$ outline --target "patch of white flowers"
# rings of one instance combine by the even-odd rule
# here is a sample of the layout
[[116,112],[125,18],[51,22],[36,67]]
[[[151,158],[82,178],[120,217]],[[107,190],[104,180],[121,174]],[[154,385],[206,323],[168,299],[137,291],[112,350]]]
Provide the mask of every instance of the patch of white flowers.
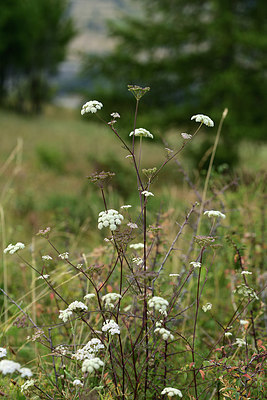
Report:
[[208,302],[207,304],[206,302],[206,304],[202,306],[203,311],[206,312],[212,309],[212,304]]
[[26,378],[28,378],[32,376],[33,375],[32,371],[29,368],[23,367],[22,368],[21,367],[19,371],[20,373],[22,378],[28,377]]
[[213,127],[214,125],[214,123],[211,118],[205,115],[201,114],[198,114],[193,116],[192,115],[191,120],[195,120],[197,122],[201,122],[199,123],[204,124],[209,127]]
[[9,244],[7,248],[4,249],[4,253],[7,254],[5,253],[13,254],[17,252],[19,250],[21,250],[25,248],[25,245],[21,242],[17,242],[17,243],[13,245],[14,244]]
[[114,308],[114,304],[112,304],[118,300],[119,299],[123,297],[119,294],[115,293],[108,293],[102,297],[103,302],[104,302],[105,307],[110,308]]
[[144,248],[144,244],[142,243],[138,243],[136,244],[130,244],[129,248],[131,248],[135,250],[143,249]]
[[87,311],[87,306],[83,303],[79,301],[74,301],[69,305],[67,309],[58,311],[60,312],[59,318],[63,320],[63,322],[66,322],[73,313],[73,312],[78,310],[81,311]]
[[44,274],[46,275],[42,275],[37,278],[38,280],[42,280],[46,279],[47,280],[48,279],[50,275],[48,274]]
[[166,389],[165,387],[161,393],[162,395],[166,394],[170,397],[176,396],[183,397],[182,392],[180,390],[170,387],[166,387]]
[[191,263],[190,261],[190,265],[191,265],[195,268],[201,268],[201,263],[200,262],[196,262],[192,261]]
[[97,370],[104,365],[103,361],[101,361],[98,357],[94,357],[96,358],[88,359],[84,360],[84,361],[82,365],[82,372],[85,372],[92,373]]
[[189,140],[193,137],[191,136],[193,135],[185,133],[181,133],[182,138],[185,140]]
[[73,359],[79,360],[90,359],[95,358],[97,352],[104,348],[104,346],[101,341],[97,338],[93,338],[82,348],[77,350],[72,356]]
[[104,322],[102,329],[103,332],[107,332],[112,335],[116,334],[120,334],[120,328],[118,324],[113,320],[106,320],[106,322]]
[[253,273],[249,271],[243,271],[242,270],[241,275],[250,275]]
[[52,257],[49,255],[45,255],[41,257],[43,258],[41,259],[46,260],[52,260]]
[[21,365],[18,363],[11,360],[10,360],[5,359],[0,361],[0,372],[5,375],[8,373],[13,374],[11,373],[18,372],[20,371]]
[[148,302],[148,307],[151,308],[155,308],[155,310],[160,312],[162,315],[166,316],[167,314],[166,310],[169,305],[169,302],[163,298],[162,297],[154,296]]
[[28,389],[32,387],[33,385],[34,387],[35,381],[33,379],[29,379],[31,380],[27,380],[22,386],[21,384],[21,393],[26,394],[28,393]]
[[95,113],[103,107],[103,104],[100,102],[96,100],[93,100],[86,102],[82,107],[81,111],[81,115],[84,115],[86,113]]
[[225,219],[226,217],[227,216],[219,211],[213,210],[208,210],[204,212],[204,215],[206,215],[210,218],[217,218],[215,217]]
[[153,135],[147,130],[143,128],[139,128],[135,129],[135,131],[130,132],[129,136],[133,136],[134,134],[134,136],[145,137],[152,138],[153,140]]
[[112,231],[116,230],[119,225],[121,225],[121,223],[124,218],[121,214],[118,213],[118,211],[111,209],[109,210],[100,212],[99,214],[98,223],[98,229],[100,229],[100,230],[104,227],[109,227]]
[[95,297],[95,294],[93,293],[89,293],[90,294],[86,294],[84,297],[84,300],[88,300],[91,299]]
[[4,348],[0,347],[0,358],[5,357],[7,354],[7,350]]
[[69,253],[68,252],[64,252],[64,253],[58,255],[58,257],[62,259],[62,260],[66,259],[66,261],[69,257]]
[[228,337],[232,336],[232,333],[230,332],[225,332],[225,336]]
[[78,379],[76,379],[72,382],[73,386],[78,386],[83,387],[83,383]]
[[144,191],[140,194],[142,194],[146,197],[153,196],[155,195],[151,192],[144,190],[146,191]]
[[154,330],[155,333],[159,333],[162,337],[163,340],[165,341],[169,340],[173,340],[174,338],[174,337],[171,333],[171,332],[166,329],[162,327],[159,327]]
[[246,344],[245,340],[240,338],[236,338],[236,340],[235,344],[239,345],[237,346],[240,347],[247,345]]

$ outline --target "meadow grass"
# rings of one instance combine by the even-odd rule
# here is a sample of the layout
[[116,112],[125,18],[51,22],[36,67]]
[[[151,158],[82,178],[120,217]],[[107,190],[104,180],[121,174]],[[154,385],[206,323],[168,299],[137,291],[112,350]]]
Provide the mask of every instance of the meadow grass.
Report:
[[[263,302],[266,298],[264,202],[265,175],[261,172],[267,147],[258,148],[256,161],[250,144],[240,144],[242,162],[237,170],[227,175],[212,170],[207,185],[206,201],[202,210],[216,209],[226,214],[226,220],[210,219],[199,214],[204,182],[202,175],[191,169],[185,150],[177,160],[173,159],[152,184],[141,172],[141,168],[152,168],[167,160],[165,146],[176,149],[184,144],[177,132],[169,131],[165,137],[165,144],[142,141],[142,167],[137,169],[147,190],[152,190],[155,197],[142,195],[131,161],[125,157],[127,153],[111,130],[99,123],[84,121],[73,113],[49,108],[44,116],[30,118],[1,111],[0,120],[3,131],[0,159],[3,166],[1,178],[1,237],[3,249],[11,242],[23,241],[27,246],[16,255],[3,254],[4,290],[8,296],[1,296],[1,345],[9,351],[8,357],[33,370],[36,387],[21,393],[20,389],[25,380],[15,374],[13,380],[7,375],[0,379],[0,390],[10,399],[36,398],[71,399],[160,399],[168,397],[161,391],[168,386],[181,391],[185,399],[235,399],[260,398],[263,394],[262,364],[265,350],[263,343],[265,324]],[[83,349],[91,338],[99,338],[105,349],[95,353],[105,363],[94,371],[72,355]],[[112,231],[97,229],[97,216],[104,208],[102,193],[109,208],[118,210],[124,217],[123,228]],[[59,310],[65,310],[74,300],[83,301],[89,307],[87,312],[76,310],[67,321],[59,319]],[[98,186],[88,182],[86,177],[102,170],[115,172],[115,176],[107,182],[98,177]],[[105,334],[101,328],[110,318],[119,326],[120,334]],[[107,306],[103,297],[110,293],[121,295]],[[167,300],[166,312],[157,308],[157,301]],[[39,229],[52,226],[51,232],[35,236]],[[82,299],[88,292],[95,295],[88,303]],[[137,223],[138,229],[127,228],[126,222]],[[130,247],[141,242],[146,250]],[[192,140],[192,146],[202,139],[201,134]],[[189,263],[201,261],[201,269]],[[129,125],[129,132],[121,134],[124,141],[132,129]],[[124,204],[132,204],[130,209],[119,209]],[[84,387],[73,385],[76,377]],[[135,154],[138,160],[139,146],[136,142]],[[209,302],[212,306],[211,310],[203,311]],[[41,259],[45,255],[50,255],[52,260]],[[67,251],[69,257],[58,256]],[[50,278],[36,279],[47,274]],[[195,239],[197,233],[203,237]]]

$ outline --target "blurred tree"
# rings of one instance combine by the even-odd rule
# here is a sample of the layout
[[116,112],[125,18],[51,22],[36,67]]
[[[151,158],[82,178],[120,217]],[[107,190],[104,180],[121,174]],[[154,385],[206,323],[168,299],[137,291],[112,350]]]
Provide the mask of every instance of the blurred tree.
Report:
[[218,122],[224,108],[229,107],[229,113],[224,131],[225,137],[239,139],[245,136],[260,139],[265,138],[266,114],[266,70],[267,26],[266,21],[267,1],[260,0],[139,0],[142,6],[142,12],[135,16],[126,16],[122,19],[113,21],[109,25],[110,34],[116,39],[115,49],[110,54],[89,56],[85,61],[84,72],[101,78],[107,89],[102,90],[102,99],[115,91],[117,95],[124,91],[127,83],[132,83],[151,86],[151,94],[143,100],[149,102],[158,110],[154,114],[156,123],[160,122],[165,125],[171,122],[185,123],[192,113],[206,113]]
[[65,57],[67,45],[74,34],[74,30],[72,22],[67,13],[68,2],[64,0],[6,0],[0,2],[0,57],[1,61],[0,68],[0,101],[3,105],[9,95],[15,96],[17,104],[22,109],[28,101],[33,112],[39,112],[44,101],[48,94],[48,86],[47,79],[49,75],[55,71],[57,66]]

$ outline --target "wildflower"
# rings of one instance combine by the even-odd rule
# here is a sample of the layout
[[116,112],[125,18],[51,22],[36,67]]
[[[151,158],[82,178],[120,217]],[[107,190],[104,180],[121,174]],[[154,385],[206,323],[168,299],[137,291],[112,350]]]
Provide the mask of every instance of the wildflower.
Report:
[[92,338],[87,344],[80,349],[76,351],[77,352],[72,355],[72,358],[74,358],[78,360],[90,359],[94,358],[96,353],[100,350],[104,348],[104,346],[98,338]]
[[114,119],[119,118],[120,118],[120,114],[116,112],[114,112],[110,114]]
[[64,252],[64,253],[58,255],[58,257],[62,259],[62,260],[66,259],[66,261],[69,257],[69,253],[68,252]]
[[124,205],[119,208],[123,209],[127,209],[133,207],[130,205]]
[[169,302],[163,298],[162,297],[154,296],[148,302],[148,306],[149,308],[153,308],[153,307],[162,314],[165,315],[167,315],[166,311],[169,304]]
[[59,310],[59,318],[63,320],[64,323],[68,321],[66,320],[68,320],[71,315],[72,317],[73,312],[67,308],[68,309],[63,310]]
[[150,92],[150,87],[141,87],[137,85],[128,85],[128,90],[133,94],[136,99],[136,100],[140,100],[149,90]]
[[135,249],[133,250],[143,249],[144,248],[144,244],[142,243],[139,243],[135,244],[130,244],[130,246],[128,247]]
[[104,227],[109,227],[112,231],[116,230],[119,225],[121,225],[121,223],[124,218],[121,214],[118,213],[118,211],[111,209],[109,210],[100,212],[99,214],[98,223],[98,229],[100,229],[100,230]]
[[185,140],[189,140],[193,137],[191,136],[193,135],[185,133],[181,133],[182,138]]
[[87,102],[82,106],[81,115],[84,115],[86,113],[95,113],[103,107],[103,104],[100,102],[96,100],[92,100],[92,101]]
[[19,242],[18,241],[15,245],[11,244],[10,243],[6,249],[4,249],[4,253],[6,254],[7,253],[12,254],[16,253],[19,250],[21,250],[25,248],[25,245],[23,243]]
[[225,336],[228,337],[232,336],[232,333],[230,332],[225,332]]
[[107,332],[111,334],[112,335],[116,334],[120,334],[120,329],[118,324],[113,320],[106,320],[106,322],[104,322],[102,329],[103,332]]
[[0,358],[5,357],[7,354],[7,350],[4,348],[0,347]]
[[37,278],[38,280],[43,279],[41,280],[47,279],[51,276],[47,274],[40,276]]
[[208,303],[205,304],[207,305],[203,305],[202,308],[204,312],[206,312],[210,310],[211,310],[212,306],[212,304],[208,302]]
[[55,348],[55,352],[56,354],[64,356],[68,354],[68,352],[69,352],[67,347],[63,345],[59,345]]
[[183,396],[180,390],[174,388],[168,387],[166,387],[166,389],[165,387],[161,393],[162,395],[166,394],[170,397],[172,397],[178,395],[179,397],[183,397]]
[[29,368],[23,367],[19,369],[19,373],[20,373],[22,378],[26,377],[29,378],[33,375],[32,371]]
[[138,225],[134,223],[130,222],[126,225],[128,226],[132,229],[137,229],[138,227]]
[[49,237],[49,232],[50,234],[51,229],[52,228],[48,227],[42,230],[40,229],[38,233],[36,234],[42,236],[43,236],[47,238]]
[[151,192],[144,190],[146,191],[141,192],[141,194],[142,194],[146,197],[150,196],[154,196],[155,195]]
[[195,120],[197,122],[201,122],[199,123],[204,124],[208,126],[208,127],[212,127],[214,126],[214,122],[207,116],[202,114],[198,114],[193,116],[192,115],[191,120]]
[[259,298],[256,293],[253,289],[244,284],[242,284],[237,286],[237,290],[236,288],[233,292],[244,297],[248,297],[253,298],[256,300],[259,300]]
[[114,308],[114,306],[113,302],[114,302],[123,297],[119,294],[115,293],[108,293],[102,297],[102,299],[104,303],[107,308]]
[[88,300],[96,296],[94,295],[96,294],[91,293],[89,294],[88,294],[84,296],[84,300],[88,299]]
[[245,340],[240,338],[236,338],[236,340],[235,344],[239,345],[238,346],[238,347],[242,347],[242,346],[246,345],[246,344]]
[[137,265],[141,265],[143,263],[143,259],[139,257],[134,257],[132,260],[132,262],[136,264]]
[[41,259],[46,260],[52,260],[52,257],[49,255],[45,255],[41,257],[43,258]]
[[152,138],[153,140],[153,135],[147,130],[143,128],[139,128],[135,129],[135,131],[130,132],[129,136],[133,136],[134,134],[134,136],[145,137]]
[[180,277],[180,274],[174,273],[168,275],[171,277]]
[[83,364],[82,365],[82,372],[87,372],[92,373],[97,370],[102,366],[104,365],[103,361],[101,361],[98,357],[94,357],[96,358],[88,359],[84,360]]
[[241,274],[244,275],[250,275],[253,273],[249,271],[242,271]]
[[201,268],[201,263],[199,262],[195,262],[194,261],[190,262],[191,266],[192,264],[194,268]]
[[205,210],[204,215],[206,215],[210,218],[214,217],[214,218],[216,217],[225,219],[226,217],[227,216],[219,211],[211,210],[208,211],[206,211]]
[[78,379],[75,379],[72,384],[74,385],[72,386],[78,386],[83,387],[83,383]]
[[244,325],[242,326],[249,324],[249,321],[245,320],[240,320],[240,325]]
[[5,359],[0,361],[0,372],[5,375],[5,374],[10,373],[12,374],[13,373],[20,370],[21,366],[20,364],[10,360]]
[[158,333],[163,337],[161,338],[165,341],[169,340],[173,340],[174,338],[174,337],[171,333],[171,332],[166,329],[161,327],[162,328],[157,328],[153,331],[156,333]]
[[34,386],[35,382],[33,379],[29,379],[31,380],[27,380],[22,386],[21,384],[21,393],[26,394],[28,393],[28,389],[33,386]]

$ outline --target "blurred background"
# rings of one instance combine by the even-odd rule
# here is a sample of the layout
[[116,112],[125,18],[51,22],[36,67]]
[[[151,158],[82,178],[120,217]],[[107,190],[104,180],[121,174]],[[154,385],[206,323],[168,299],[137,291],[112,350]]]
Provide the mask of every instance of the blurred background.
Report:
[[[36,231],[46,221],[56,221],[63,230],[79,231],[82,225],[94,221],[100,208],[97,190],[90,188],[85,176],[93,172],[110,169],[117,174],[110,193],[114,203],[134,199],[134,194],[129,191],[129,182],[135,183],[123,151],[107,129],[93,116],[80,118],[80,107],[86,100],[97,99],[105,104],[101,116],[109,120],[111,112],[117,111],[122,115],[118,127],[125,139],[133,126],[134,99],[127,89],[128,83],[151,87],[151,91],[143,98],[137,123],[154,133],[155,139],[148,147],[149,154],[143,167],[154,167],[165,157],[164,148],[166,143],[177,147],[181,141],[180,132],[192,132],[195,127],[189,118],[194,114],[201,113],[209,115],[215,122],[215,129],[208,128],[185,150],[182,160],[190,177],[198,179],[205,175],[220,118],[225,107],[229,109],[215,159],[215,172],[231,177],[242,170],[248,180],[253,180],[253,173],[266,168],[266,92],[267,28],[266,19],[267,3],[263,0],[103,0],[7,0],[0,2],[0,68],[1,186],[1,204],[11,210],[10,219],[17,223],[27,216],[29,234]],[[182,185],[184,177],[171,167],[157,184]],[[25,229],[21,221],[21,230]]]

